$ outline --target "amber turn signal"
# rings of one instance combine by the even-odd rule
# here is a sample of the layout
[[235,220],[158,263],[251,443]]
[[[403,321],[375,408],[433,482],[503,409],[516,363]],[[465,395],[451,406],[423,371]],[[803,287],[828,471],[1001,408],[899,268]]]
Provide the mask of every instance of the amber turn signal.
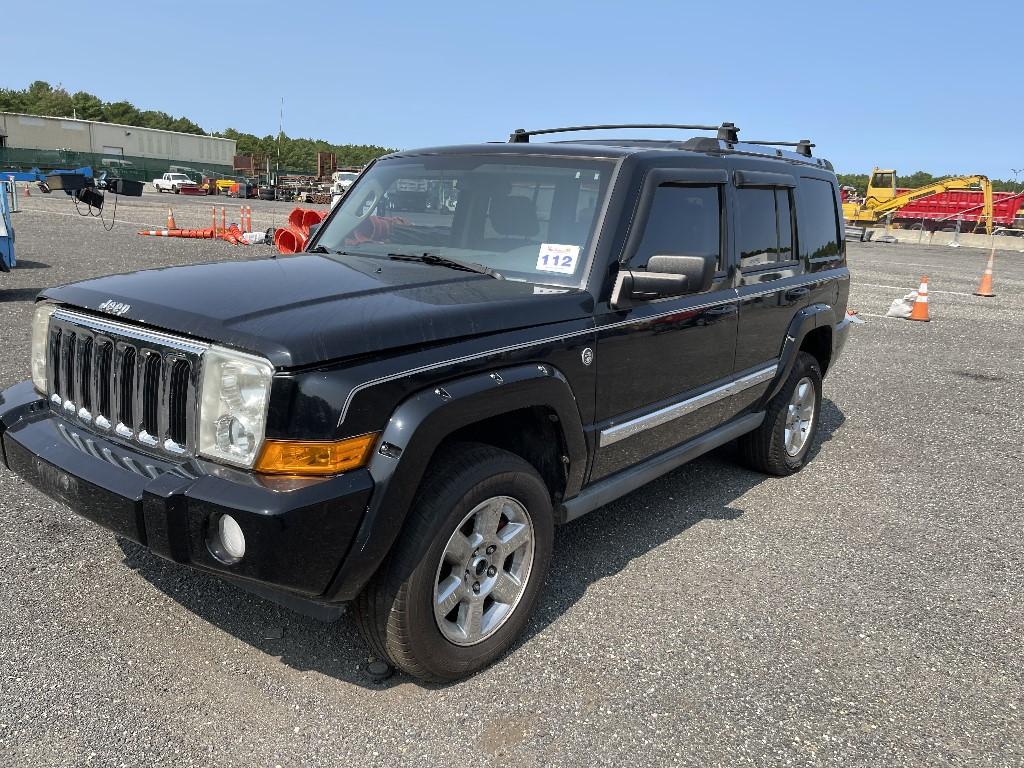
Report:
[[308,441],[266,440],[255,468],[256,472],[295,475],[331,475],[361,467],[367,462],[379,433],[372,433],[339,441]]

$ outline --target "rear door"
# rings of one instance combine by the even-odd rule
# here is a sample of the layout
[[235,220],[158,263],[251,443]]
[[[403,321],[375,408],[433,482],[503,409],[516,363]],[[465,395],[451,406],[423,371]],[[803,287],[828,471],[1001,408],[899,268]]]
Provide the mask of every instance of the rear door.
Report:
[[[809,302],[811,291],[804,276],[804,266],[798,256],[796,214],[796,178],[788,174],[763,172],[735,171],[731,188],[734,232],[739,270],[739,328],[736,351],[735,371],[739,377],[766,375],[776,363],[789,326],[797,311]],[[753,387],[746,392],[751,402],[762,393],[764,387]]]
[[722,421],[724,403],[718,401],[692,408],[687,405],[733,373],[737,325],[736,296],[727,257],[728,243],[725,211],[727,172],[719,169],[654,169],[647,174],[637,215],[624,251],[628,269],[641,270],[654,255],[716,255],[719,267],[712,287],[706,292],[640,303],[598,318],[597,339],[597,452],[590,479],[595,480],[661,452],[712,428]]

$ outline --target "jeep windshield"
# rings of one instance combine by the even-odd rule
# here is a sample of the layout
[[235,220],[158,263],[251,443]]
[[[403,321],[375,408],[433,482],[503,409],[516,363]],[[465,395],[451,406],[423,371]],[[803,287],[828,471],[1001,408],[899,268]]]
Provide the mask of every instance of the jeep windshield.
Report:
[[422,258],[425,254],[487,267],[512,280],[578,287],[584,278],[597,217],[614,166],[611,161],[557,157],[513,157],[496,155],[437,155],[387,159],[375,163],[350,190],[319,234],[316,243],[320,252],[347,253],[389,259],[396,255]]

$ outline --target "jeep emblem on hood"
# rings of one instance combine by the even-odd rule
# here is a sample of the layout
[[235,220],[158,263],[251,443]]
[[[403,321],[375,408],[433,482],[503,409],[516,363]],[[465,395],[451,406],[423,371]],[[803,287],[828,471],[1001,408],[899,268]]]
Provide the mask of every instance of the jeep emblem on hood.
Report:
[[120,316],[124,314],[129,310],[131,305],[126,303],[117,302],[112,299],[108,299],[98,306],[99,310],[115,315]]

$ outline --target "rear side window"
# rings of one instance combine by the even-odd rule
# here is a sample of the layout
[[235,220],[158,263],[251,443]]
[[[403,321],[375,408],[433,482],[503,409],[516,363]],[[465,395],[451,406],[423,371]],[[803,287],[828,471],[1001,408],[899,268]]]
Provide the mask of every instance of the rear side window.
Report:
[[750,268],[793,259],[793,230],[791,193],[788,188],[753,188],[745,187],[737,190],[738,221],[738,246],[742,268]]
[[802,204],[799,221],[801,255],[812,259],[837,258],[842,254],[838,213],[833,185],[824,179],[802,178],[800,191]]
[[721,269],[721,206],[720,187],[716,185],[699,186],[661,185],[656,190],[641,242],[632,260],[633,266],[644,267],[653,255],[715,256]]

